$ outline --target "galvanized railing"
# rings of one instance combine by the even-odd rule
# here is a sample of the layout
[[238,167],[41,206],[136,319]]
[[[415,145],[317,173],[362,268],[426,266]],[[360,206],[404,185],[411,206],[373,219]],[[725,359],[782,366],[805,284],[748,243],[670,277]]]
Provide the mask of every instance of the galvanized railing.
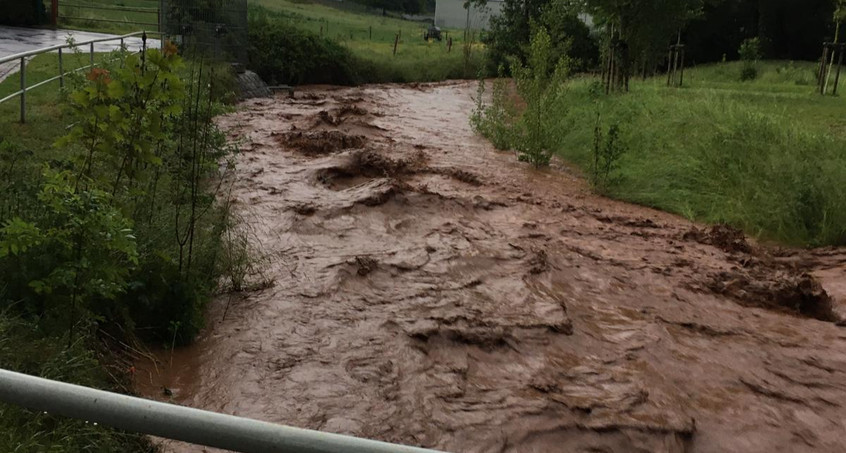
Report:
[[432,450],[290,427],[127,396],[21,374],[0,369],[0,401],[38,411],[80,419],[130,431],[212,447],[247,453],[436,453]]
[[[124,35],[101,38],[80,42],[67,43],[20,53],[0,58],[0,65],[11,62],[20,61],[20,89],[1,99],[0,104],[20,96],[20,123],[26,123],[26,92],[58,80],[60,87],[64,87],[64,78],[69,74],[91,68],[95,66],[95,44],[113,41],[120,41],[120,47],[124,48],[127,39],[141,37],[142,43],[141,53],[146,51],[148,35],[157,35],[161,38],[161,32],[137,32]],[[54,51],[58,51],[58,75],[39,82],[31,86],[27,86],[26,71],[26,62],[27,58]],[[63,50],[68,49],[76,49],[83,48],[88,45],[89,57],[89,64],[85,66],[65,72],[63,65]]]

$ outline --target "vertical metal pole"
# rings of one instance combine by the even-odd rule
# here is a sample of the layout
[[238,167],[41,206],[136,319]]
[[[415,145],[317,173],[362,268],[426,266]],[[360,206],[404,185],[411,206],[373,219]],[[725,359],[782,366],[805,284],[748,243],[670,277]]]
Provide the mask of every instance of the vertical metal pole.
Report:
[[20,122],[25,124],[26,120],[26,72],[25,74],[26,66],[26,62],[25,57],[22,57],[20,65],[20,85],[21,89],[20,100]]
[[60,88],[64,88],[64,81],[63,60],[63,55],[62,48],[58,48],[58,62],[59,74]]
[[94,65],[94,42],[90,43],[90,64],[93,68]]

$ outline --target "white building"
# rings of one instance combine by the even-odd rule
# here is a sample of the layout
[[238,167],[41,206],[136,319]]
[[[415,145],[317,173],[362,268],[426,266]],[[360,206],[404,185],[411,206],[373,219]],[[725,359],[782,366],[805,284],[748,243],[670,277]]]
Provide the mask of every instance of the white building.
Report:
[[482,7],[470,6],[469,10],[464,7],[466,0],[436,0],[435,25],[444,28],[463,29],[468,27],[471,29],[488,29],[489,25],[490,17],[499,14],[502,8],[503,0],[488,0],[486,6]]

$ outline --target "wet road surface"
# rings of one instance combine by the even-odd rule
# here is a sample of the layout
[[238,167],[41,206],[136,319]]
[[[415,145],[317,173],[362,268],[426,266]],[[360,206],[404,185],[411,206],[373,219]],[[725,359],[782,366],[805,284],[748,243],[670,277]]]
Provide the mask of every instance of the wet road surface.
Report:
[[[846,328],[839,326],[846,256],[843,250],[798,251],[758,247],[728,228],[703,228],[673,215],[593,196],[576,173],[561,163],[537,172],[476,136],[468,125],[475,85],[469,81],[428,85],[315,88],[298,92],[297,99],[251,100],[218,122],[242,148],[233,194],[246,225],[265,257],[257,281],[270,280],[269,288],[218,297],[208,313],[208,327],[193,346],[164,355],[156,370],[148,365],[137,377],[136,387],[148,396],[162,398],[161,386],[169,387],[180,404],[295,426],[459,452],[846,452]],[[166,442],[172,451],[203,451],[199,448]]]
[[[61,29],[24,28],[7,26],[0,26],[0,58],[20,53],[67,43],[69,36],[77,42],[82,42],[90,40],[115,36],[108,34]],[[10,63],[0,64],[0,81],[20,70],[20,62],[12,62]],[[95,44],[95,52],[109,52],[118,48],[120,44],[118,41]],[[125,43],[130,50],[136,50],[141,48],[142,42],[140,38],[126,38]],[[148,39],[148,47],[158,47],[160,41],[156,39]],[[79,49],[84,52],[89,52],[89,47]]]

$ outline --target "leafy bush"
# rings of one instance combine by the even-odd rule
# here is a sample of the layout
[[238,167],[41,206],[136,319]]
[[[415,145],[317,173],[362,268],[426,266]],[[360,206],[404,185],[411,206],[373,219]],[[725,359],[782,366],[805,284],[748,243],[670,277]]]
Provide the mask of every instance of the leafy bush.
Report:
[[758,75],[757,61],[761,58],[762,53],[761,46],[761,42],[759,38],[755,37],[756,38],[750,38],[743,41],[738,51],[740,57],[743,63],[740,77],[741,81],[747,81],[756,79]]
[[600,115],[597,115],[597,120],[594,129],[593,152],[593,158],[590,167],[590,182],[595,191],[602,193],[607,193],[609,189],[619,181],[612,175],[620,166],[620,159],[626,151],[625,145],[621,141],[621,133],[619,124],[613,123],[608,127],[607,134],[603,129]]
[[475,99],[476,105],[471,117],[471,124],[476,131],[489,139],[496,149],[507,150],[514,147],[515,139],[515,129],[514,125],[518,117],[516,108],[509,98],[510,79],[504,78],[504,69],[500,67],[500,77],[493,81],[490,103],[485,102],[487,84],[484,72],[480,74],[480,78]]
[[251,20],[249,27],[249,65],[257,74],[270,84],[290,84],[294,85],[308,83],[350,85],[357,83],[359,78],[355,70],[355,61],[351,53],[345,48],[334,42],[297,28],[281,20],[271,20],[265,16]]
[[558,60],[554,67],[550,67],[551,61],[550,56],[552,48],[551,39],[545,28],[539,27],[531,41],[527,64],[522,64],[516,59],[512,60],[511,72],[514,77],[517,94],[525,103],[525,109],[518,115],[508,95],[506,82],[502,80],[495,82],[492,106],[484,105],[484,79],[479,86],[476,109],[470,121],[476,130],[495,142],[495,146],[500,149],[511,147],[516,148],[519,160],[531,163],[535,168],[549,165],[557,140],[559,136],[547,133],[551,129],[566,130],[566,105],[557,102],[566,89],[566,81],[570,73],[570,61],[565,57]]
[[9,177],[10,196],[0,201],[0,272],[9,279],[3,299],[16,301],[18,313],[40,318],[43,325],[69,331],[88,318],[107,323],[118,323],[144,334],[145,338],[189,341],[202,325],[202,306],[216,286],[219,274],[218,254],[227,225],[225,207],[216,202],[215,193],[222,179],[220,163],[231,150],[211,119],[221,110],[215,102],[218,68],[201,65],[186,66],[171,43],[163,51],[149,50],[144,57],[122,53],[113,65],[93,69],[68,96],[67,114],[73,125],[67,135],[56,142],[61,159],[37,160],[45,151],[27,154],[14,146],[0,147],[0,171]]

